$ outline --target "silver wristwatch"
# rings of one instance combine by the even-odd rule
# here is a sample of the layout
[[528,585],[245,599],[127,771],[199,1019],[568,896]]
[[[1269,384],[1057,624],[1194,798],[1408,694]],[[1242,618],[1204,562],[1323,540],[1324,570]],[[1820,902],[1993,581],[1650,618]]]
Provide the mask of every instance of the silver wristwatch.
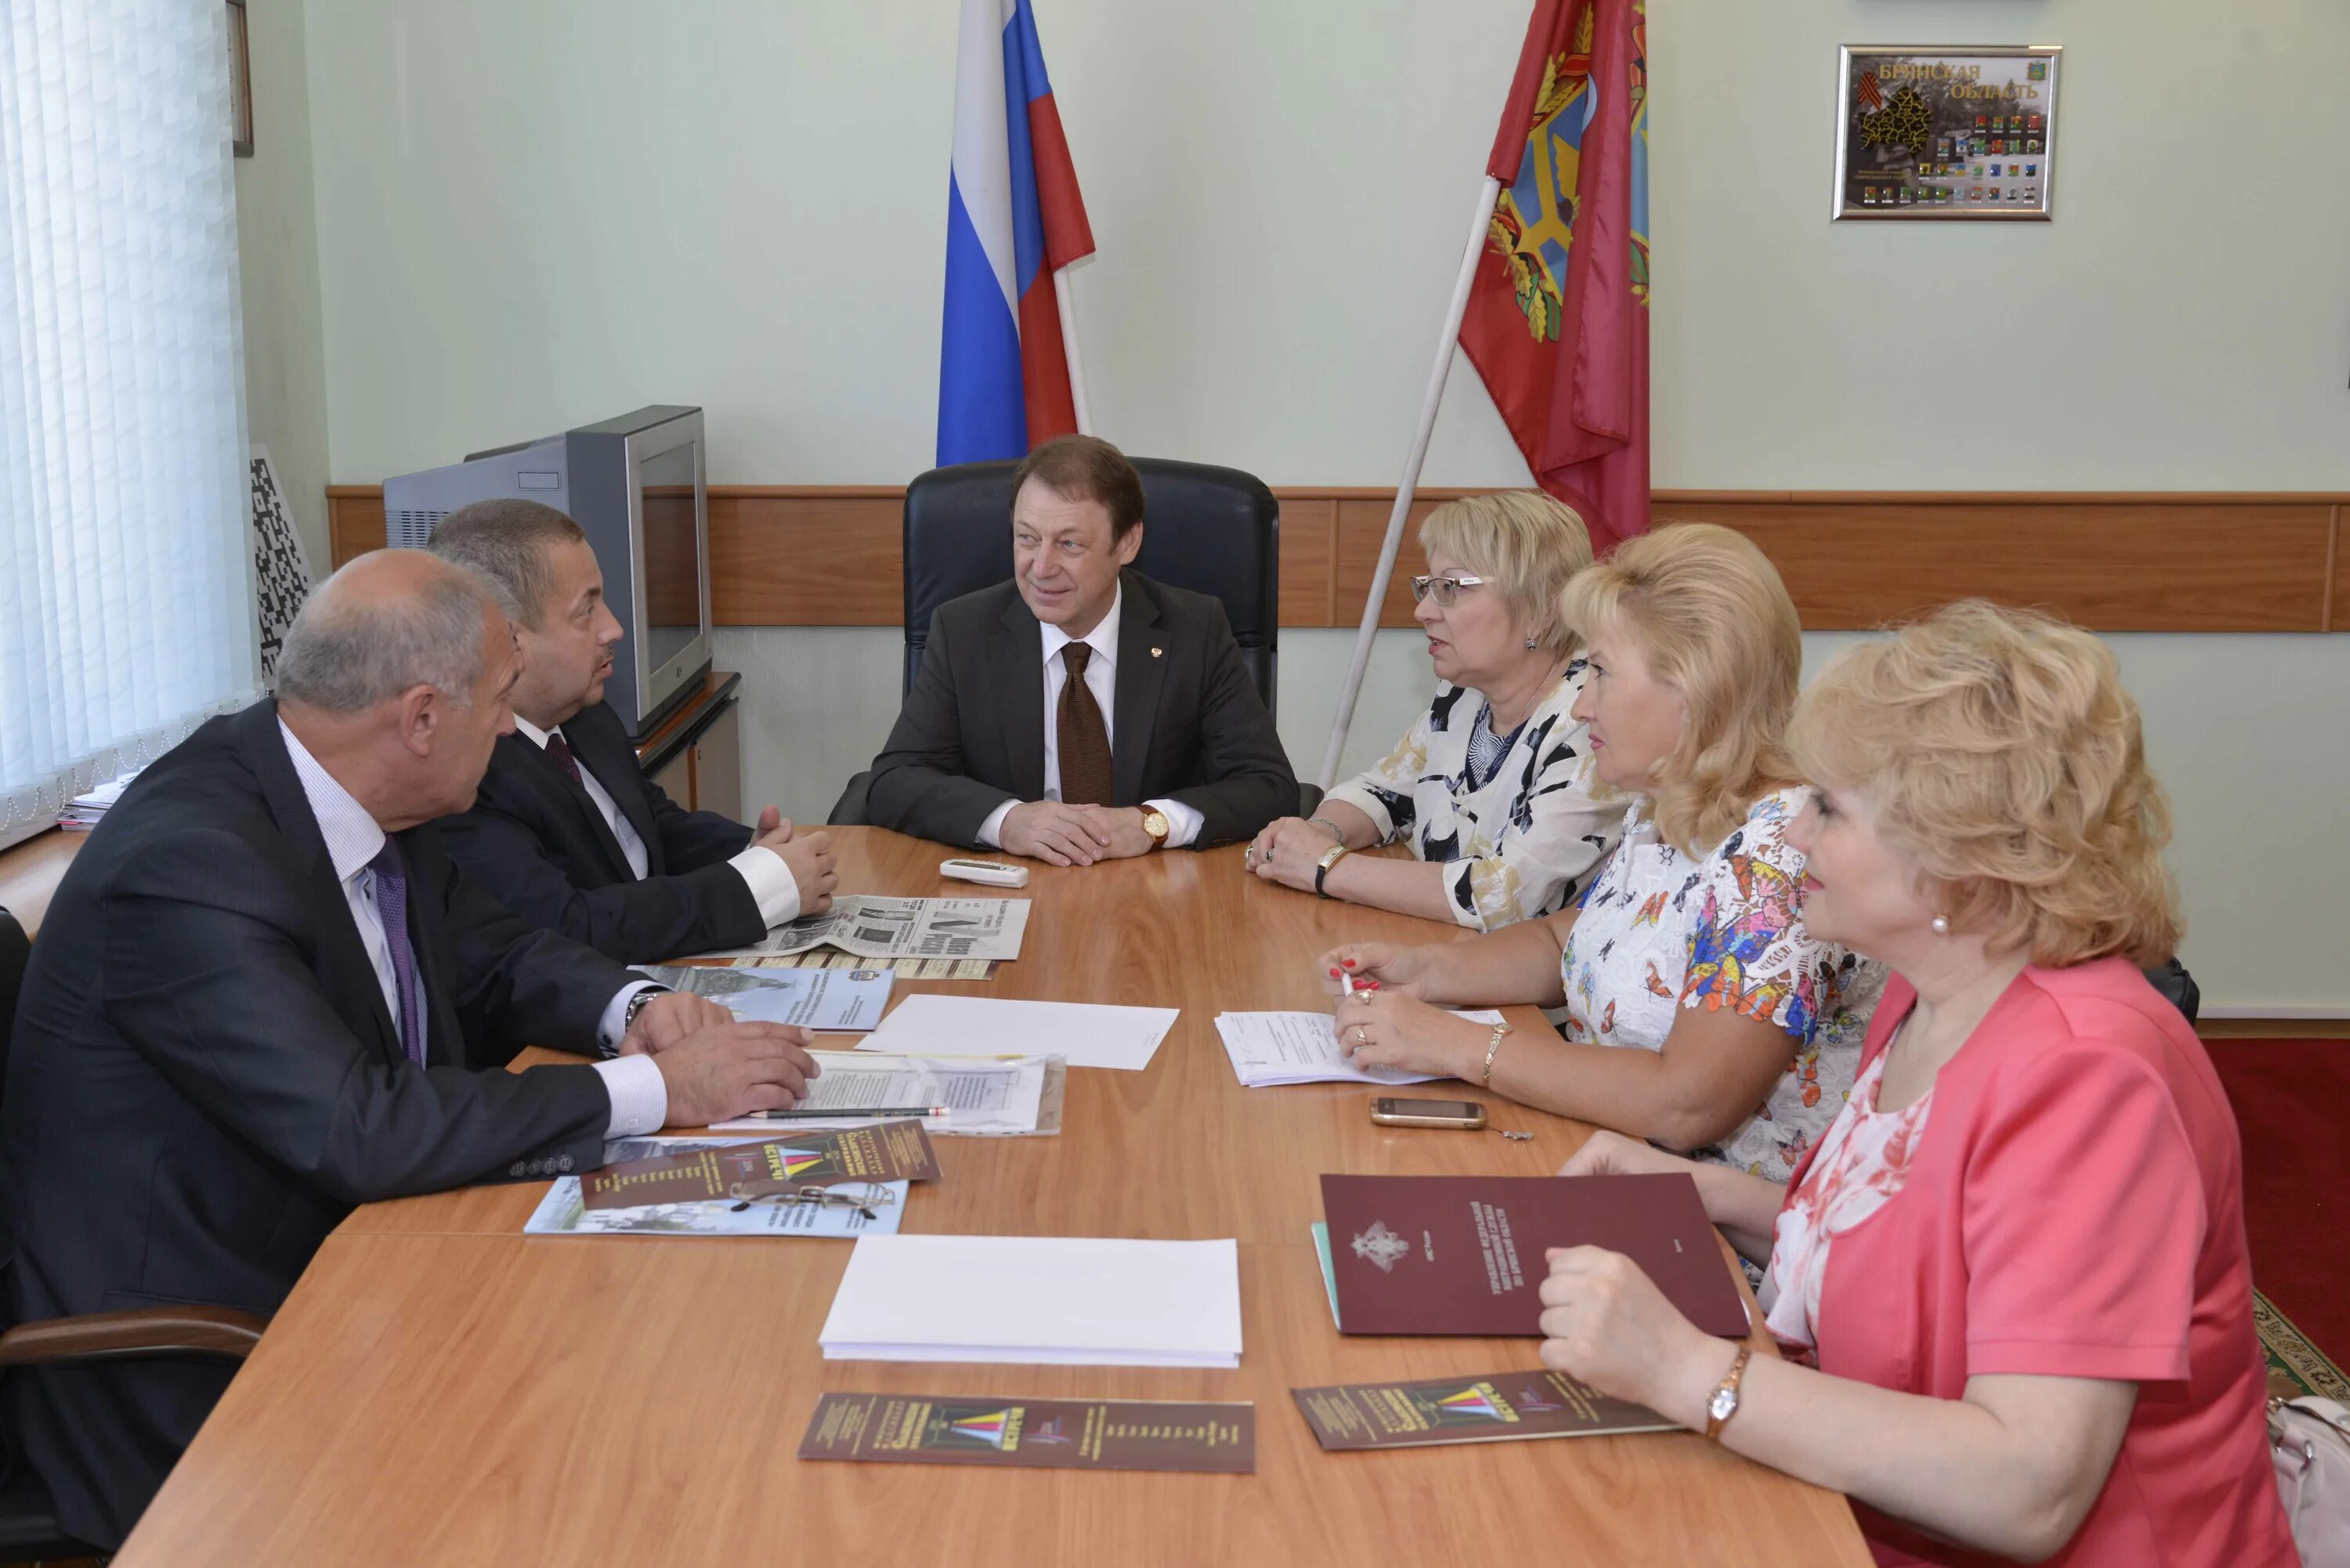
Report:
[[[656,997],[671,993],[671,988],[655,983],[650,984],[631,996],[626,1005],[623,1015],[622,1038],[633,1028],[639,1014],[645,1005]],[[617,1043],[608,1050],[608,1054],[618,1054]]]

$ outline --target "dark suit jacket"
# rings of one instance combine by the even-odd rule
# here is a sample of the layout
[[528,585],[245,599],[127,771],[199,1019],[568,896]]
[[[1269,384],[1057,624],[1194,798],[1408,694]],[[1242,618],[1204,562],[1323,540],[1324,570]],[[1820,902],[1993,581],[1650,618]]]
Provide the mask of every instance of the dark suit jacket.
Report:
[[[7,1322],[166,1303],[210,1303],[267,1313],[277,1307],[327,1233],[359,1203],[504,1177],[542,1176],[600,1165],[610,1097],[588,1064],[480,1071],[521,1040],[593,1052],[599,1017],[628,972],[563,938],[529,928],[454,869],[429,826],[404,832],[411,934],[429,1008],[429,1062],[410,1064],[268,701],[208,723],[143,773],[92,835],[65,876],[37,937],[19,1003],[0,1108],[0,1216],[5,1219]],[[68,1532],[109,1548],[121,1541],[228,1381],[229,1363],[163,1360],[60,1369],[16,1368],[0,1385],[10,1438],[47,1484]]]
[[[1246,670],[1222,607],[1214,598],[1158,583],[1130,569],[1124,572],[1112,729],[1113,805],[1171,798],[1200,810],[1205,820],[1195,847],[1250,838],[1268,822],[1297,810],[1298,788],[1274,725]],[[971,846],[986,817],[1007,798],[1034,802],[1044,795],[1044,649],[1039,625],[1012,581],[951,600],[935,611],[919,672],[870,781],[868,814],[873,823],[922,837]]]
[[745,880],[727,861],[749,844],[751,829],[713,813],[685,811],[644,776],[624,727],[608,705],[598,701],[560,726],[577,761],[611,796],[647,849],[648,875],[636,879],[614,835],[588,794],[543,749],[519,732],[499,738],[473,809],[438,824],[450,856],[517,914],[626,963],[649,962],[756,942],[765,935],[766,924]]

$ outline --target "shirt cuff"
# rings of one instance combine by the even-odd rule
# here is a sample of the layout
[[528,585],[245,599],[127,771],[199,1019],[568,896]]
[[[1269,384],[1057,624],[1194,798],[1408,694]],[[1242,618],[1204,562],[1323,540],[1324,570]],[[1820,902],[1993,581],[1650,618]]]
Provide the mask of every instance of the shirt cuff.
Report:
[[797,919],[801,907],[800,890],[789,867],[776,852],[763,846],[753,846],[729,859],[729,864],[743,877],[759,908],[765,925],[772,929]]
[[625,1033],[628,1003],[639,992],[649,990],[667,990],[650,980],[641,980],[622,988],[613,995],[603,1013],[599,1025],[598,1039],[602,1049],[608,1053],[617,1051]]
[[652,1056],[640,1054],[593,1063],[601,1075],[610,1101],[610,1118],[606,1136],[607,1139],[641,1136],[660,1130],[667,1120],[666,1080]]
[[1152,800],[1145,803],[1147,807],[1159,811],[1169,819],[1170,832],[1164,843],[1164,848],[1188,847],[1197,839],[1204,825],[1204,815],[1195,807],[1172,800]]
[[1003,822],[1014,806],[1022,803],[1015,799],[1007,799],[991,813],[980,826],[975,836],[982,846],[993,849],[1001,849],[1001,834]]

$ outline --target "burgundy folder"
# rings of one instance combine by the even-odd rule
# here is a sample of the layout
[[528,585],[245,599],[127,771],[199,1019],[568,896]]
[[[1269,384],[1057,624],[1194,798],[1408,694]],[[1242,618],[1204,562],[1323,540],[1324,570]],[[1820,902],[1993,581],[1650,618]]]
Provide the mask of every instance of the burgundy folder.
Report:
[[1593,1245],[1628,1255],[1693,1324],[1712,1335],[1743,1339],[1749,1329],[1744,1303],[1690,1177],[1677,1173],[1560,1178],[1322,1176],[1323,1194],[1341,1327],[1347,1334],[1514,1336],[1539,1334],[1539,1288],[1549,1273],[1546,1248]]

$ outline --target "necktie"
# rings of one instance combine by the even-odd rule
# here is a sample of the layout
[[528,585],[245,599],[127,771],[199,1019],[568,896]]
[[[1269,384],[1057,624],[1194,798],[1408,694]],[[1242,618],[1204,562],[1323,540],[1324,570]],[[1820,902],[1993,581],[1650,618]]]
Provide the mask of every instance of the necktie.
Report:
[[424,1060],[424,1020],[415,979],[415,963],[408,929],[404,861],[397,839],[387,836],[382,848],[369,864],[374,874],[373,894],[382,922],[400,1004],[397,1010],[402,1048],[409,1060],[421,1066]]
[[1111,748],[1103,714],[1084,677],[1093,649],[1084,642],[1071,642],[1063,647],[1062,657],[1066,675],[1056,714],[1056,733],[1061,798],[1066,804],[1112,805]]
[[549,732],[545,751],[575,783],[584,785],[581,771],[565,737],[557,731]]

